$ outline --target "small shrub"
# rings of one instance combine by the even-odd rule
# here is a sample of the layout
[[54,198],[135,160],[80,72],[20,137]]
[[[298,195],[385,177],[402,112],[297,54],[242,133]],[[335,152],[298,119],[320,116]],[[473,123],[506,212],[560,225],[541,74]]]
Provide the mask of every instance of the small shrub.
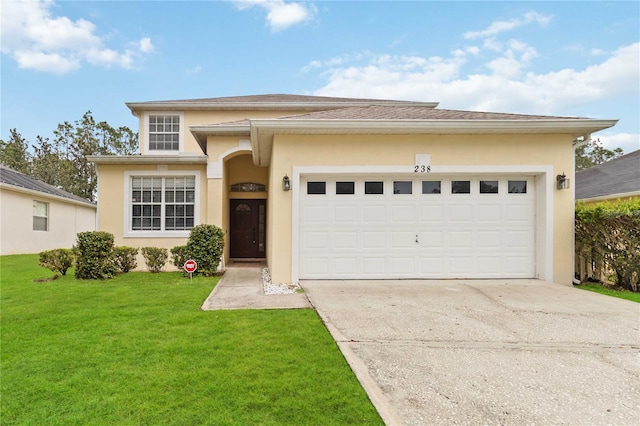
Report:
[[198,266],[198,272],[206,276],[213,276],[215,275],[222,256],[224,245],[224,232],[218,226],[207,224],[195,226],[191,229],[189,238],[187,244],[187,252],[191,258],[197,262]]
[[148,270],[153,273],[161,272],[165,265],[168,258],[168,253],[167,249],[163,248],[153,247],[144,247],[140,250],[143,256]]
[[56,249],[45,251],[39,253],[39,265],[49,269],[54,272],[60,272],[64,276],[69,268],[73,265],[74,259],[74,255],[71,249],[62,248],[60,249]]
[[108,279],[113,277],[117,271],[114,253],[114,237],[111,233],[99,231],[89,231],[77,233],[77,241],[74,249],[77,254],[75,276],[79,279]]
[[120,272],[125,273],[137,267],[136,257],[138,253],[139,249],[137,248],[125,246],[120,246],[115,248],[115,259],[116,265]]
[[170,250],[172,258],[172,264],[178,268],[178,269],[183,270],[184,264],[190,257],[187,246],[176,246]]

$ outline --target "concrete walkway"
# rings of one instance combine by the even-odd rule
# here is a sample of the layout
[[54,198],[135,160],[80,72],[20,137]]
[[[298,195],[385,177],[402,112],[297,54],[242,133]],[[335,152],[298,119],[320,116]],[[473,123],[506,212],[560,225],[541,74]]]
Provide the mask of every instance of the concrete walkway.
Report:
[[231,263],[227,268],[221,279],[201,307],[202,310],[224,310],[247,309],[296,309],[311,308],[309,301],[304,293],[300,293],[281,295],[265,295],[263,290],[262,269],[265,265],[261,263]]

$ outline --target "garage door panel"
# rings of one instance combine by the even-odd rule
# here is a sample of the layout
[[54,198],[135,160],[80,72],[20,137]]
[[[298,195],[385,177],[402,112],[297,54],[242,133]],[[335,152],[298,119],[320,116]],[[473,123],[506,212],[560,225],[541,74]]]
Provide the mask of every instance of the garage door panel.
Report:
[[355,225],[358,221],[358,210],[357,206],[336,206],[334,209],[334,221],[339,224],[346,225]]
[[458,224],[463,223],[467,223],[469,224],[473,222],[473,212],[474,210],[472,204],[461,204],[459,205],[453,205],[449,206],[449,220],[454,223]]
[[330,273],[329,264],[329,259],[326,257],[318,257],[306,256],[304,259],[305,266],[305,270],[306,274],[310,277],[321,277],[325,276]]
[[391,262],[391,272],[394,276],[399,277],[406,277],[413,276],[415,272],[415,262],[413,257],[405,256],[394,256],[390,258]]
[[532,230],[525,231],[523,230],[505,230],[505,245],[507,248],[514,249],[518,248],[529,249],[533,247],[534,241],[534,236]]
[[473,260],[472,256],[450,256],[447,258],[449,267],[448,270],[449,274],[456,278],[462,278],[470,276],[473,271]]
[[422,205],[419,206],[419,217],[420,223],[425,224],[441,224],[444,220],[444,206],[440,205],[431,205],[426,206]]
[[418,268],[419,276],[427,278],[441,278],[445,276],[445,262],[443,256],[434,255],[436,256],[418,256]]
[[365,205],[362,207],[363,213],[363,222],[369,224],[386,224],[387,220],[387,206],[383,205]]
[[392,239],[391,246],[392,250],[394,249],[398,249],[415,248],[416,243],[415,242],[415,235],[413,232],[399,231],[391,231],[391,241]]
[[392,206],[392,220],[395,225],[402,224],[414,224],[415,220],[415,207],[412,205],[404,205],[402,206]]
[[359,262],[357,257],[353,256],[352,257],[344,256],[335,259],[334,264],[334,268],[335,274],[344,277],[353,276],[357,276],[358,266]]
[[347,232],[342,231],[338,231],[334,233],[334,249],[352,249],[354,250],[358,248],[358,236],[357,232],[353,231]]
[[303,247],[306,249],[323,249],[325,250],[329,248],[329,232],[325,231],[306,232],[303,242]]
[[363,248],[364,250],[369,249],[384,249],[387,247],[386,240],[386,232],[382,231],[362,231]]
[[444,233],[442,230],[437,230],[435,231],[423,231],[419,233],[419,244],[420,248],[442,248],[445,240]]
[[[499,180],[499,193],[480,193],[480,178],[428,178],[441,182],[442,192],[422,194],[421,178],[413,178],[412,194],[393,194],[393,182],[411,180],[404,178],[369,178],[347,179],[355,182],[355,194],[335,194],[336,183],[327,183],[327,194],[315,195],[300,194],[300,269],[300,278],[329,279],[434,278],[535,278],[535,183],[533,179],[518,177],[510,179],[527,180],[527,193],[512,194],[507,192],[507,178],[486,178],[487,181]],[[471,181],[471,194],[451,194],[451,180]],[[384,181],[384,194],[364,194],[364,181]],[[303,177],[300,187],[304,193],[306,185]]]
[[382,256],[378,257],[368,257],[363,259],[362,264],[363,271],[362,272],[363,276],[368,277],[375,277],[373,278],[384,277],[386,274],[386,265],[385,258]]
[[457,230],[455,231],[449,231],[449,246],[455,248],[468,248],[473,240],[473,230]]
[[497,204],[488,205],[482,204],[477,206],[476,210],[477,216],[477,220],[479,224],[488,225],[500,225],[502,222],[502,205]]
[[329,222],[329,210],[327,206],[309,205],[304,208],[302,212],[303,220],[305,223],[312,224],[316,224],[327,225]]

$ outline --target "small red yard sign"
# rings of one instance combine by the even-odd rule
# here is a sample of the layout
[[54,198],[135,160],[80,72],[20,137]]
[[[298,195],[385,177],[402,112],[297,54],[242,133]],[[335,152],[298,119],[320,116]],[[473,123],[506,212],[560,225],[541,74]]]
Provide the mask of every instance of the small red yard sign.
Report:
[[184,265],[184,270],[189,273],[192,273],[196,271],[197,269],[197,264],[194,260],[190,259],[191,260],[187,260]]

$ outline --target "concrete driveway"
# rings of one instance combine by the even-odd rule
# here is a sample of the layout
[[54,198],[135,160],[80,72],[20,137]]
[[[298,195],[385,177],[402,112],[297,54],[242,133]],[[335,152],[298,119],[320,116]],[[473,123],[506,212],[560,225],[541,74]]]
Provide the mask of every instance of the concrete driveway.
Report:
[[475,280],[423,281],[403,280],[399,281],[301,281],[302,287],[337,342],[344,355],[387,424],[428,425],[521,425],[525,424],[604,425],[640,425],[640,304],[538,280]]

